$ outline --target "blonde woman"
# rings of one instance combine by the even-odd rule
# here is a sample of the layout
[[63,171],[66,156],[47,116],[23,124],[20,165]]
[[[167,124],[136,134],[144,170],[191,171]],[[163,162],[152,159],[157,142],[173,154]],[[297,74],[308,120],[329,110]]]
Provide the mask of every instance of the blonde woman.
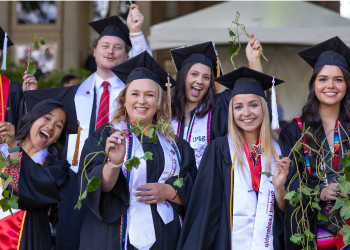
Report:
[[[285,207],[284,197],[286,192],[284,187],[290,162],[288,158],[278,159],[281,153],[279,145],[273,140],[270,125],[268,109],[264,91],[272,86],[273,78],[277,84],[284,82],[272,77],[245,67],[233,71],[214,80],[232,89],[232,95],[229,107],[228,136],[213,140],[206,149],[198,173],[184,223],[177,249],[215,249],[219,250],[240,249],[282,249],[283,231],[283,215]],[[263,176],[261,172],[268,172]]]
[[[140,144],[141,136],[128,132],[124,135],[120,131],[126,131],[139,122],[143,121],[142,125],[149,125],[156,124],[161,117],[168,122],[166,95],[162,89],[167,81],[167,74],[154,60],[148,53],[145,52],[112,69],[113,71],[126,85],[117,98],[118,107],[114,114],[112,123],[104,125],[88,138],[82,152],[80,171],[82,170],[85,157],[91,152],[104,151],[108,154],[108,161],[104,162],[104,155],[100,154],[87,165],[87,174],[89,178],[96,176],[102,180],[101,186],[94,192],[87,195],[86,202],[88,208],[81,232],[80,242],[80,249],[175,249],[182,225],[182,218],[186,210],[196,171],[194,152],[188,143],[181,139],[176,140],[171,125],[165,132],[160,129],[156,130],[157,143],[149,142],[149,137],[143,136],[143,145]],[[127,172],[124,162],[134,156],[140,158],[146,153],[151,151],[153,159],[145,161],[141,159],[139,167]],[[181,188],[175,185],[178,175],[182,178],[184,184]],[[172,85],[177,85],[172,79]],[[85,176],[83,180],[86,186]]]

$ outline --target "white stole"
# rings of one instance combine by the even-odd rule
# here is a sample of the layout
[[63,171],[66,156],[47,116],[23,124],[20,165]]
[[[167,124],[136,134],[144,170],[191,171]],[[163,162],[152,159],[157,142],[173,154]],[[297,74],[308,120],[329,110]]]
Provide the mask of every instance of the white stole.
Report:
[[[133,168],[130,174],[129,191],[130,189],[130,206],[127,212],[128,224],[127,222],[126,240],[129,235],[130,243],[139,250],[146,250],[150,249],[156,240],[156,238],[151,209],[151,205],[136,201],[138,200],[134,193],[138,192],[135,189],[140,186],[147,183],[147,166],[145,160],[141,159],[138,169]],[[165,164],[163,173],[161,175],[158,181],[160,183],[165,183],[166,180],[173,176],[178,175],[180,167],[180,163],[176,156],[176,152],[171,148],[171,144],[161,135],[157,134],[164,153]],[[167,224],[174,219],[173,207],[166,201],[161,203],[157,203],[157,210],[164,223]],[[135,134],[132,134],[133,145],[132,148],[132,156],[141,157],[145,154],[139,140]],[[128,129],[125,121],[118,124],[113,124],[114,128],[121,130]],[[124,165],[122,168],[123,173],[127,172]],[[175,148],[177,148],[175,142],[173,141]],[[125,155],[125,162],[127,159],[127,155]],[[131,138],[126,137],[128,141]],[[157,161],[157,158],[152,160]]]
[[[77,118],[80,122],[81,130],[79,146],[78,159],[78,166],[71,166],[71,168],[76,174],[78,171],[80,158],[80,154],[86,140],[89,136],[91,116],[92,112],[94,98],[95,76],[96,72],[88,77],[79,87],[75,95],[75,103]],[[77,134],[70,134],[68,138],[67,160],[71,165],[74,156]],[[125,85],[123,84],[112,85],[109,97],[113,100],[116,100],[120,92]],[[112,103],[116,105],[110,105],[109,110],[109,121],[111,121],[113,113],[117,107],[116,103]],[[96,107],[97,110],[99,105],[97,102]],[[121,82],[119,78],[118,77],[118,81]]]
[[[273,229],[274,209],[275,191],[272,182],[272,177],[268,178],[265,174],[261,176],[258,200],[255,192],[252,187],[251,173],[250,173],[248,160],[244,156],[245,164],[243,171],[238,165],[236,160],[234,164],[234,186],[232,220],[232,249],[235,249],[238,245],[240,249],[268,249],[273,250]],[[230,138],[231,137],[227,136],[230,149],[231,160],[233,160],[235,150],[233,145],[231,145]],[[261,155],[261,172],[267,172],[267,168],[265,165],[265,159],[264,155]],[[273,145],[278,155],[281,154],[280,148],[277,142],[273,141]],[[270,173],[274,174],[275,164],[272,163]],[[275,159],[271,157],[271,162],[275,161]]]
[[[44,149],[37,152],[37,153],[30,157],[35,163],[42,165],[44,162],[47,155],[49,154],[47,148]],[[9,155],[8,151],[8,147],[7,143],[5,143],[0,145],[0,151],[1,151],[3,156],[7,158]],[[0,221],[8,216],[12,216],[9,210],[5,212],[4,213],[2,209],[0,209]],[[3,191],[2,184],[0,187],[0,195],[2,198]],[[21,211],[21,209],[12,209],[13,214],[17,212]],[[1,181],[1,177],[0,179]]]
[[[211,113],[211,109],[207,114],[207,115],[202,118],[197,118],[195,113],[188,128],[188,133],[183,135],[183,139],[187,141],[195,151],[196,166],[199,167],[202,157],[207,146],[210,140],[210,129]],[[172,120],[172,125],[175,132],[178,137],[180,133],[181,122],[178,122],[176,118]]]

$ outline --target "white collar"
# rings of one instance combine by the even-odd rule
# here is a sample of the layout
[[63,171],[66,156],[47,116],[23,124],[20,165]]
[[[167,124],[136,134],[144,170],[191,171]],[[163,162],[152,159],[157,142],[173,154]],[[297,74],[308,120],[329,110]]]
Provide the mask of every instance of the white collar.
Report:
[[99,89],[104,81],[105,81],[109,82],[112,88],[117,86],[119,85],[118,82],[118,77],[116,75],[106,80],[102,79],[96,72],[95,77],[95,85],[96,89]]

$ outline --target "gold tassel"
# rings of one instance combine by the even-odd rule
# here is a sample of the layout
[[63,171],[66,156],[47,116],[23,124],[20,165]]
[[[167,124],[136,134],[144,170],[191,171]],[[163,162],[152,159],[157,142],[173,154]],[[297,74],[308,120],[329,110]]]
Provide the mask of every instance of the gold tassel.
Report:
[[[217,65],[217,76],[215,77],[220,77],[220,69],[219,60],[217,56],[217,63],[216,61]],[[220,90],[220,85],[217,81],[216,84],[216,88],[218,94]]]
[[79,120],[77,121],[78,125],[78,129],[76,141],[75,149],[73,158],[72,163],[73,166],[77,166],[78,164],[78,156],[79,152],[80,138],[81,128]]

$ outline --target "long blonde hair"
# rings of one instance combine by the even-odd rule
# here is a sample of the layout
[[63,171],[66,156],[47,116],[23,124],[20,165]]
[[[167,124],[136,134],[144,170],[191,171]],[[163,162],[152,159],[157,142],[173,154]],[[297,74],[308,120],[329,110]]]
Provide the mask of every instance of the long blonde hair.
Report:
[[[267,103],[263,97],[257,96],[261,102],[263,114],[263,118],[260,131],[260,140],[264,156],[265,156],[265,164],[266,168],[270,173],[271,167],[271,156],[276,160],[272,139],[273,139],[272,129],[271,129],[268,110]],[[234,120],[233,109],[233,98],[232,98],[229,105],[229,110],[228,129],[229,133],[230,141],[234,146],[236,150],[236,159],[239,167],[243,171],[243,167],[247,167],[244,162],[244,156],[243,154],[245,142],[244,133],[242,129],[238,127]]]
[[[159,85],[155,82],[154,82],[158,88],[157,112],[153,117],[153,124],[157,123],[159,118],[162,117],[166,122],[170,121],[170,116],[168,110],[168,105],[167,98],[165,93]],[[112,121],[114,123],[118,123],[122,121],[128,122],[128,118],[126,109],[124,106],[126,98],[126,93],[128,88],[132,82],[130,82],[122,89],[118,96],[116,100],[117,104],[117,109],[115,110],[113,114]],[[169,142],[173,140],[174,140],[175,136],[174,132],[171,126],[169,128],[164,131],[159,126],[157,132],[165,137]]]

